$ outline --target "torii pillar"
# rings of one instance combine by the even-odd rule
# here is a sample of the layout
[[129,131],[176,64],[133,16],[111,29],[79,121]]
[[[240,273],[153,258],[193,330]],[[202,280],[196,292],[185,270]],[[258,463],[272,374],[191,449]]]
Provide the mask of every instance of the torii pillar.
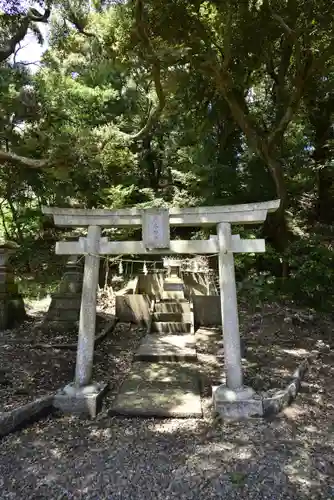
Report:
[[213,389],[213,401],[215,411],[222,417],[240,418],[263,415],[262,399],[258,397],[253,389],[243,385],[243,377],[239,326],[234,259],[234,249],[233,240],[241,246],[240,251],[253,251],[250,247],[259,246],[256,251],[265,252],[265,240],[240,240],[238,235],[231,235],[231,223],[218,223],[217,228],[218,242],[219,276],[224,352],[224,367],[226,382]]

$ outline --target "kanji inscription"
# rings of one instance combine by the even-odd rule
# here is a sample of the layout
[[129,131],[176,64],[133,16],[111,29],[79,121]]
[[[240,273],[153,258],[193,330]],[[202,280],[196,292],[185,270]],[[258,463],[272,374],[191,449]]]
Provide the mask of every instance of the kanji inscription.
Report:
[[169,212],[168,209],[148,209],[143,212],[142,231],[143,242],[146,248],[149,249],[169,248],[170,244]]

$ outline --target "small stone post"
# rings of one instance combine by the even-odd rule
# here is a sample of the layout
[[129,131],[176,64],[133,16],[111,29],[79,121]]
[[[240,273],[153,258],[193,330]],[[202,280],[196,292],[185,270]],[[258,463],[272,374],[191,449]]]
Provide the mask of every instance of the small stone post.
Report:
[[97,292],[99,272],[99,249],[101,230],[100,226],[89,226],[88,229],[86,248],[87,254],[85,258],[84,274],[82,292],[82,296],[80,314],[78,343],[76,367],[75,380],[75,386],[80,387],[90,384],[91,380],[93,361],[95,336]]
[[243,379],[241,361],[241,352],[239,328],[237,298],[235,277],[234,258],[232,246],[231,223],[220,223],[217,228],[219,251],[219,274],[222,321],[224,348],[224,357],[227,387],[231,389],[238,389],[242,387]]

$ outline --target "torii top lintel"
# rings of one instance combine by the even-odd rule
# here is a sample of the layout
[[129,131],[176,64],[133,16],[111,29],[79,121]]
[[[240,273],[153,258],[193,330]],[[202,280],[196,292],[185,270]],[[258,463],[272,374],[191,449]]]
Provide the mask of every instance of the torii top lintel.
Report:
[[[251,224],[263,222],[266,218],[268,213],[276,211],[280,204],[280,200],[275,200],[271,201],[246,204],[204,207],[174,208],[169,208],[169,224],[176,226],[211,226],[223,222],[227,222],[233,224]],[[50,207],[43,207],[43,214],[53,216],[55,225],[65,227],[83,227],[92,226],[115,227],[142,227],[142,217],[145,210],[134,208],[128,208],[116,210],[100,209],[82,209]]]

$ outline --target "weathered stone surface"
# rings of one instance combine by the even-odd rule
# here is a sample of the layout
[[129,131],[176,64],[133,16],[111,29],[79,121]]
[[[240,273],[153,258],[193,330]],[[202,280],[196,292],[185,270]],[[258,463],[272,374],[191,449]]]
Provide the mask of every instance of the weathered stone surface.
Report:
[[272,396],[263,398],[263,414],[266,418],[267,417],[280,413],[284,406],[290,402],[287,399],[287,395],[285,391],[278,391]]
[[65,322],[69,324],[77,322],[79,320],[81,303],[81,293],[73,293],[69,292],[63,293],[57,292],[52,295],[52,299],[46,317],[47,322],[51,321],[55,321],[61,323]]
[[195,347],[195,339],[193,334],[178,335],[154,334],[149,334],[144,337],[138,350],[135,356],[135,360],[140,361],[170,361],[185,360],[192,361],[197,359],[197,355]]
[[156,312],[152,315],[152,319],[153,321],[162,322],[179,322],[190,323],[192,318],[190,313],[172,312]]
[[165,299],[184,299],[184,283],[182,279],[175,277],[171,277],[169,278],[165,278],[163,287],[163,291],[162,298]]
[[49,312],[52,308],[59,310],[67,309],[72,310],[80,310],[81,298],[81,293],[54,293],[52,296],[52,301],[50,305]]
[[46,415],[52,411],[52,405],[54,396],[53,394],[39,398],[32,402],[8,412],[0,413],[0,436],[2,437],[15,430],[19,427]]
[[205,273],[187,272],[183,272],[183,278],[185,286],[185,291],[184,289],[185,296],[191,300],[194,296],[206,296],[208,293],[209,285],[207,277]]
[[[205,207],[172,208],[168,210],[170,215],[169,221],[171,225],[188,225],[195,226],[210,225],[221,222],[251,223],[264,221],[268,212],[274,212],[279,206],[279,200],[248,204]],[[123,227],[128,225],[134,227],[140,227],[142,223],[142,209],[121,209],[117,210],[97,209],[81,209],[50,207],[43,207],[43,214],[53,215],[54,219],[56,225],[65,226],[87,226],[91,224],[100,225],[106,227]]]
[[190,323],[176,322],[157,322],[153,321],[151,325],[151,332],[168,333],[172,334],[173,333],[188,333],[191,331],[191,327]]
[[259,417],[263,416],[263,412],[262,399],[249,399],[249,400],[230,402],[217,402],[215,405],[215,411],[223,418],[237,419],[241,419],[255,417]]
[[146,295],[132,295],[116,296],[116,315],[121,322],[126,322],[139,323],[143,322],[148,323],[150,319],[150,299]]
[[82,296],[79,321],[78,344],[75,374],[75,381],[77,386],[84,387],[91,383],[93,365],[94,343],[96,324],[96,316],[97,294],[99,272],[100,258],[98,253],[101,235],[101,228],[98,226],[89,226],[86,241],[86,250],[82,291]]
[[[260,416],[269,417],[279,413],[295,399],[301,386],[301,380],[308,368],[308,359],[302,362],[294,373],[291,381],[284,390],[278,390],[273,395],[265,396],[254,395],[252,389],[247,388],[245,392],[236,392],[219,386],[220,391],[217,392],[218,387],[213,387],[213,398],[215,410],[221,417],[234,418],[258,417]],[[234,395],[236,396],[234,401],[231,401]]]
[[46,317],[46,321],[47,323],[51,322],[51,321],[56,323],[56,322],[60,324],[65,323],[71,327],[73,327],[74,324],[79,321],[80,313],[81,312],[76,309],[70,310],[71,309],[58,310],[60,309],[56,309],[49,311]]
[[164,290],[167,291],[183,291],[184,287],[184,284],[182,280],[178,278],[166,278],[164,284]]
[[22,296],[19,294],[0,294],[0,330],[11,328],[15,325],[21,323],[26,317],[26,313]]
[[219,252],[218,258],[221,307],[223,331],[224,355],[224,364],[227,386],[232,389],[237,389],[243,386],[243,378],[241,360],[240,338],[236,286],[234,261],[234,257],[231,248],[232,235],[231,230],[231,224],[225,223],[218,223],[217,228]]
[[169,210],[165,208],[157,208],[153,207],[143,211],[142,216],[142,237],[144,245],[148,249],[165,249],[169,248],[170,238],[169,215]]
[[156,302],[155,307],[155,313],[174,313],[178,312],[182,313],[186,313],[190,314],[190,305],[188,301],[186,300],[167,300],[160,302]]
[[149,363],[135,362],[127,378],[121,387],[119,394],[116,399],[110,413],[114,415],[134,416],[140,416],[175,417],[180,418],[185,417],[202,417],[202,412],[200,394],[200,381],[196,364],[186,363],[172,363],[168,362],[162,363]]
[[278,391],[272,396],[263,398],[263,412],[264,416],[268,417],[279,413],[284,408],[290,404],[296,397],[299,391],[301,385],[301,381],[306,372],[308,368],[308,360],[304,360],[293,374],[291,382],[287,386],[284,390]]
[[59,286],[59,293],[72,293],[74,294],[81,293],[82,289],[82,285],[83,277],[82,271],[78,269],[73,269],[73,270],[65,272],[62,278],[61,282]]
[[263,408],[261,396],[257,396],[251,388],[247,387],[243,387],[237,390],[232,390],[224,386],[213,388],[213,401],[215,410],[218,415],[224,418],[241,419],[246,418],[263,416]]
[[220,295],[212,295],[202,296],[196,295],[192,297],[193,302],[193,306],[194,318],[195,326],[217,326],[222,324],[221,312]]
[[151,298],[155,297],[154,298],[158,299],[162,297],[163,289],[164,273],[148,273],[147,275],[143,274],[139,274],[138,277],[137,294],[143,294],[147,295]]
[[54,407],[64,413],[68,414],[81,415],[94,419],[100,410],[103,397],[107,390],[109,384],[103,383],[98,383],[78,388],[72,383],[67,386],[63,389],[59,390],[55,395],[53,403]]
[[57,322],[62,329],[65,323],[67,328],[71,328],[79,320],[81,303],[81,297],[83,274],[82,264],[78,262],[79,256],[72,255],[67,262],[65,272],[62,278],[57,292],[52,294],[51,301],[45,320],[45,325],[52,321],[53,322]]
[[3,244],[0,249],[0,330],[13,327],[15,325],[21,322],[26,318],[26,314],[24,304],[22,297],[18,292],[18,288],[14,281],[14,274],[8,260],[11,254],[14,253],[14,249],[8,248]]

